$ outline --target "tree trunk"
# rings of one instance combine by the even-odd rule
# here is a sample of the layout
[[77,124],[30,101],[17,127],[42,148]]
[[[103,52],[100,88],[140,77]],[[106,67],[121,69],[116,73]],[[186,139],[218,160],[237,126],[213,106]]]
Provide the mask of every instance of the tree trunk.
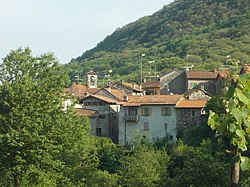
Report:
[[233,187],[237,187],[239,186],[240,170],[240,163],[239,161],[235,163],[231,166],[231,185],[229,186]]
[[14,187],[19,187],[20,185],[20,183],[18,175],[14,174],[13,175],[14,183]]

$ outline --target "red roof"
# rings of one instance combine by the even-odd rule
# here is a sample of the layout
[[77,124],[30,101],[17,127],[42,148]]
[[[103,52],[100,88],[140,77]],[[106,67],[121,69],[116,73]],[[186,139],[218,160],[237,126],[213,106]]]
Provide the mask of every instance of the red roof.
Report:
[[175,108],[204,108],[206,106],[207,102],[207,100],[181,100],[181,101],[177,103]]
[[82,116],[93,116],[98,113],[96,112],[98,111],[88,109],[76,108],[73,109],[73,110],[75,114]]
[[217,72],[211,71],[186,71],[187,80],[188,79],[216,79],[218,74]]
[[175,105],[182,95],[177,95],[178,94],[174,95],[145,95],[141,96],[129,95],[128,97],[128,101],[124,103],[123,107],[124,106],[133,106],[150,105],[160,105],[164,104]]
[[142,86],[144,89],[147,88],[155,88],[160,87],[160,81],[148,81],[144,83],[143,82]]
[[127,88],[135,91],[142,92],[142,88],[141,90],[140,85],[134,83],[133,83],[122,82],[117,84],[121,84],[119,85],[123,86]]
[[111,94],[112,94],[119,100],[123,100],[124,98],[125,95],[126,97],[126,94],[120,90],[116,89],[111,89]]

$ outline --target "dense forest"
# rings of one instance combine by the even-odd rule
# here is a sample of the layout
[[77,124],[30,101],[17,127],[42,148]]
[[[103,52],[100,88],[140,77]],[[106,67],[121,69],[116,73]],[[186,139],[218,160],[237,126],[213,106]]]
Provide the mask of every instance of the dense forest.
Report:
[[[140,70],[140,63],[143,62],[143,75],[157,74],[161,75],[174,68],[181,68],[187,65],[192,66],[196,69],[207,69],[218,68],[226,64],[229,56],[234,60],[239,60],[241,64],[250,62],[250,33],[249,29],[250,21],[250,5],[249,1],[241,0],[177,0],[172,3],[163,7],[162,9],[150,16],[143,17],[136,21],[116,30],[109,36],[99,43],[96,47],[85,52],[80,56],[72,60],[67,66],[71,71],[69,76],[73,77],[76,75],[83,77],[85,73],[91,70],[98,72],[100,78],[104,78],[112,69],[111,78],[112,80],[120,79],[138,82],[139,78],[137,71]],[[155,63],[148,64],[149,60]],[[142,58],[142,54],[146,55]]]

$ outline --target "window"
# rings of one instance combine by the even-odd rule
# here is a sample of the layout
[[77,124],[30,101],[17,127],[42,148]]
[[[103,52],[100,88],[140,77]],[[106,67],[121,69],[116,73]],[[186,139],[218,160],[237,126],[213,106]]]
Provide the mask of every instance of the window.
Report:
[[102,129],[100,128],[96,128],[96,135],[99,136],[102,134]]
[[113,126],[111,129],[111,134],[114,135],[115,135],[115,130]]
[[164,125],[165,130],[167,130],[167,128],[168,124],[166,122]]
[[144,122],[144,131],[148,131],[149,129],[148,122]]
[[131,115],[137,115],[137,107],[129,107],[128,110],[128,114]]
[[144,116],[151,116],[151,108],[147,108],[149,107],[145,108],[142,108],[141,111],[141,115]]
[[171,107],[162,107],[161,110],[161,115],[164,116],[171,116]]
[[98,117],[102,119],[105,119],[106,117],[106,115],[104,114],[99,114]]
[[196,112],[197,111],[193,110],[191,112],[191,117],[195,117],[196,116]]
[[92,104],[89,102],[84,102],[84,106],[90,106]]

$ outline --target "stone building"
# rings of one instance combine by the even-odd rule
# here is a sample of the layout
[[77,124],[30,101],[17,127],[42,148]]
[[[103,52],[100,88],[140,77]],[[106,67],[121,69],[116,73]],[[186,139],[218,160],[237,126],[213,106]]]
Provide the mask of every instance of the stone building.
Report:
[[118,122],[119,124],[118,118],[118,114],[120,110],[120,106],[121,105],[117,104],[117,100],[111,99],[107,97],[100,95],[89,95],[80,100],[80,102],[82,105],[82,109],[91,111],[95,111],[95,115],[90,118],[91,132],[93,135],[107,137],[111,138],[114,143],[118,143]]
[[185,77],[183,71],[176,69],[174,69],[174,70],[160,77],[160,93],[163,95],[167,95],[171,93],[176,94],[183,94],[186,90],[186,84]]
[[174,71],[162,77],[161,78],[161,94],[171,94],[169,93],[178,94],[182,94],[191,89],[197,89],[201,88],[207,92],[213,95],[214,95],[218,92],[217,83],[218,79],[217,78],[219,74],[224,74],[222,73],[224,72],[215,70],[213,71],[206,71],[202,70],[198,71],[197,70],[185,71],[174,70]]
[[147,81],[142,84],[142,88],[145,92],[145,95],[160,95],[160,82],[159,80],[155,80],[153,81]]
[[126,94],[129,95],[144,95],[144,91],[141,87],[141,86],[135,83],[129,83],[121,81],[116,83],[115,83],[111,86],[114,88],[120,90]]
[[205,90],[207,92],[213,95],[215,95],[217,91],[216,84],[218,73],[217,71],[186,71],[186,75],[187,85],[186,89],[188,90],[191,89],[196,89],[201,88]]
[[177,124],[177,128],[178,130],[182,130],[195,125],[199,125],[206,121],[205,111],[204,109],[207,103],[211,98],[211,95],[202,89],[191,89],[193,90],[188,90],[183,96],[177,103],[175,107],[176,111]]

